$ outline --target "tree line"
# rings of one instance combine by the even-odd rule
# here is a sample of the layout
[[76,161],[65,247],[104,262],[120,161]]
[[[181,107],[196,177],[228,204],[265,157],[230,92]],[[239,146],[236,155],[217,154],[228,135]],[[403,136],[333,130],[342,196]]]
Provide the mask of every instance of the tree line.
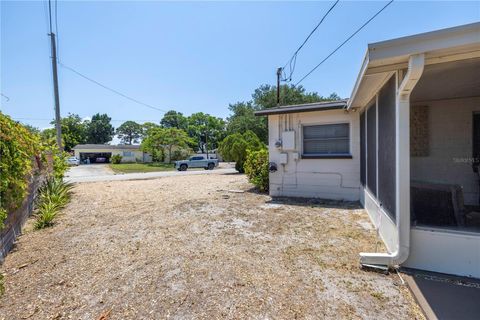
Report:
[[[171,159],[173,153],[197,151],[204,153],[208,150],[217,149],[221,141],[232,134],[243,135],[248,131],[256,135],[261,143],[267,144],[268,135],[267,118],[254,116],[255,111],[277,107],[276,86],[262,85],[253,91],[251,100],[229,104],[230,116],[224,119],[202,112],[194,113],[189,116],[185,116],[180,112],[173,110],[166,112],[159,123],[149,122],[141,124],[134,121],[126,121],[115,129],[108,115],[98,113],[92,116],[91,120],[84,120],[77,114],[70,114],[61,120],[63,144],[66,151],[71,151],[76,144],[105,144],[111,141],[116,134],[123,144],[136,144],[142,141],[142,148],[151,153],[158,160],[166,155]],[[302,86],[282,85],[280,90],[281,94],[281,105],[310,103],[341,99],[335,92],[326,97],[314,92],[307,92]],[[55,128],[42,130],[41,135],[46,139],[55,139]],[[30,130],[38,130],[31,127]],[[233,138],[229,139],[230,144]]]

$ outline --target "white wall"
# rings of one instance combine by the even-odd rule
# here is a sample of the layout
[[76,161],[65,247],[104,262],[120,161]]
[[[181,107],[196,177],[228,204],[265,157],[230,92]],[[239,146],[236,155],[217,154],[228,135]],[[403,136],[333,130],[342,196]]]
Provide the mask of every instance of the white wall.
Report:
[[464,199],[466,204],[478,204],[479,187],[478,186],[478,177],[472,170],[471,164],[467,162],[455,161],[455,158],[460,159],[470,159],[472,156],[472,116],[474,111],[480,111],[480,97],[474,98],[423,102],[419,103],[412,103],[412,105],[425,105],[429,106],[429,116],[428,120],[429,134],[429,157],[411,157],[411,178],[415,180],[454,184],[458,184],[464,187]]
[[[113,155],[111,156],[119,154],[122,158],[122,162],[136,162],[136,159],[139,159],[140,162],[144,161],[145,162],[151,162],[152,160],[151,156],[147,154],[146,152],[145,157],[143,152],[144,151],[124,149],[126,150],[118,149],[117,150],[111,149],[77,149],[79,150],[74,150],[75,155],[79,160],[80,158],[80,153],[110,153]],[[129,152],[130,150],[133,154],[133,155],[129,157],[127,157],[123,155],[123,151]]]
[[[132,150],[113,150],[112,153],[112,155],[118,154],[123,157],[122,158],[121,162],[124,163],[132,162],[136,162],[137,158],[139,161],[139,162],[143,162],[143,153],[142,151]],[[134,155],[130,156],[126,156],[125,157],[124,152],[130,152]]]
[[409,257],[404,266],[444,273],[480,278],[480,236],[473,234],[448,232],[444,232],[436,230],[430,230],[419,228],[415,228],[411,230],[411,242],[412,244]]
[[[269,134],[269,161],[277,163],[278,171],[270,174],[270,196],[278,196],[311,197],[327,199],[359,201],[360,179],[359,114],[355,112],[348,113],[343,110],[320,111],[268,116]],[[302,147],[302,125],[308,125],[334,123],[350,123],[350,149],[353,159],[301,159]],[[280,139],[283,130],[295,130],[295,150],[284,151],[275,147],[275,142]],[[288,161],[287,165],[280,165],[281,152],[287,153]],[[293,160],[293,153],[299,153],[298,161]]]

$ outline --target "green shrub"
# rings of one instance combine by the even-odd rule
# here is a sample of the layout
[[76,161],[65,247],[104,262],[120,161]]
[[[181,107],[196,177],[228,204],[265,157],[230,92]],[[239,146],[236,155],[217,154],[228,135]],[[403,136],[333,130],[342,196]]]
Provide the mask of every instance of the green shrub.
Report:
[[117,164],[121,163],[122,157],[121,155],[117,154],[113,155],[113,157],[112,155],[111,160],[113,164]]
[[236,170],[243,174],[244,170],[244,164],[247,154],[247,150],[255,151],[266,147],[252,131],[248,130],[243,134],[235,133],[228,136],[219,144],[218,152],[219,151],[225,161],[235,161],[235,166]]
[[5,226],[4,223],[8,215],[7,216],[7,212],[4,208],[0,208],[0,229],[1,231],[4,227]]
[[44,149],[39,135],[32,132],[19,123],[14,121],[9,117],[0,112],[0,199],[1,201],[0,206],[8,212],[17,208],[22,202],[27,195],[29,178],[31,177],[35,168],[35,160],[38,159],[37,164],[41,166],[40,159],[46,158],[41,155]]
[[[53,153],[53,176],[57,179],[63,179],[65,173],[68,169],[69,167],[67,162],[67,158],[71,156],[66,152],[59,152],[58,150],[54,150]],[[52,147],[56,149],[56,146]]]
[[257,187],[261,192],[265,192],[269,190],[269,155],[267,149],[262,149],[257,151],[248,150],[246,160],[244,164],[245,172],[248,177],[249,181]]
[[183,148],[181,149],[173,150],[170,162],[174,161],[183,160],[188,158],[192,152],[192,150]]
[[51,177],[45,181],[45,182],[39,189],[39,194],[36,199],[37,207],[37,219],[35,223],[35,229],[41,229],[53,225],[53,221],[59,211],[67,205],[70,199],[73,186],[73,184],[65,182],[61,179]]

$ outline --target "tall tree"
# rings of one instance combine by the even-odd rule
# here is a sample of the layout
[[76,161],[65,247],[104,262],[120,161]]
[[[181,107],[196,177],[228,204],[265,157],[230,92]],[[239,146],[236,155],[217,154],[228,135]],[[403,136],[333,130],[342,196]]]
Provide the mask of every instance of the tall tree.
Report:
[[[285,85],[281,85],[280,90],[280,104],[284,105],[301,104],[318,102],[323,101],[338,100],[339,96],[333,93],[328,97],[321,96],[316,92],[308,92],[301,86]],[[277,87],[265,84],[256,89],[252,95],[253,103],[262,109],[272,108],[277,106]]]
[[187,131],[190,137],[193,138],[196,143],[199,150],[206,152],[208,147],[209,151],[210,150],[218,147],[218,143],[225,137],[225,121],[221,119],[202,112],[198,112],[191,115],[188,119],[188,126]]
[[96,144],[104,144],[111,141],[113,137],[115,132],[114,128],[111,124],[111,118],[106,114],[102,114],[98,113],[93,115],[91,121],[87,122],[87,143]]
[[188,122],[186,117],[180,112],[178,112],[174,110],[169,110],[171,111],[166,112],[164,116],[160,122],[161,126],[165,128],[176,128],[186,130],[188,125]]
[[[41,131],[40,136],[42,140],[42,142],[49,146],[52,145],[56,145],[56,132],[55,128],[48,128]],[[62,141],[62,145],[65,145],[64,141]]]
[[[69,113],[68,116],[61,119],[62,141],[65,151],[70,151],[78,144],[82,144],[86,143],[87,137],[87,123],[77,114]],[[51,132],[47,131],[48,129],[44,130],[45,134],[51,134]],[[52,121],[51,124],[54,125],[56,121]]]
[[153,154],[160,150],[168,154],[168,158],[171,162],[172,156],[172,152],[174,147],[183,148],[187,148],[189,143],[190,138],[185,131],[177,128],[160,128],[153,128],[145,138],[142,142],[142,150],[149,152]]
[[250,130],[256,134],[260,139],[262,141],[266,142],[268,138],[267,119],[266,117],[261,117],[255,116],[254,112],[262,109],[258,106],[254,106],[252,101],[246,102],[238,102],[234,104],[229,104],[229,109],[233,114],[227,118],[227,134],[239,133],[243,133]]
[[[232,113],[228,119],[227,130],[228,134],[239,133],[243,133],[249,130],[253,131],[260,139],[262,142],[267,143],[268,135],[267,121],[266,117],[258,117],[254,115],[254,111],[275,107],[277,106],[277,90],[276,86],[262,85],[256,89],[252,95],[252,100],[245,102],[238,102],[234,104],[230,104],[229,108]],[[337,94],[333,93],[328,97],[324,97],[315,92],[308,92],[301,86],[296,87],[292,85],[281,85],[281,105],[286,105],[310,103],[325,101],[337,100],[341,98]]]
[[149,132],[153,129],[161,127],[157,124],[152,122],[144,122],[142,126],[143,131],[142,134],[142,138],[145,138],[149,133]]
[[127,121],[123,123],[116,129],[116,133],[121,142],[130,145],[133,143],[138,143],[143,133],[143,126],[133,121]]
[[21,123],[30,133],[35,134],[40,134],[41,132],[41,130],[37,127],[33,126],[29,124]]

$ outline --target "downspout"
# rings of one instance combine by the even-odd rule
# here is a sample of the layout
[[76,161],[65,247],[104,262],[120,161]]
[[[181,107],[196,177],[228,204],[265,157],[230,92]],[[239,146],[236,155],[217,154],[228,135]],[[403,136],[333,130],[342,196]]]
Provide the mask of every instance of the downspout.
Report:
[[408,70],[397,91],[396,98],[396,207],[397,237],[397,248],[394,252],[388,253],[360,253],[360,262],[362,266],[383,267],[395,267],[405,262],[409,256],[410,248],[410,146],[410,96],[413,89],[419,80],[424,70],[424,54],[416,54],[409,57]]

